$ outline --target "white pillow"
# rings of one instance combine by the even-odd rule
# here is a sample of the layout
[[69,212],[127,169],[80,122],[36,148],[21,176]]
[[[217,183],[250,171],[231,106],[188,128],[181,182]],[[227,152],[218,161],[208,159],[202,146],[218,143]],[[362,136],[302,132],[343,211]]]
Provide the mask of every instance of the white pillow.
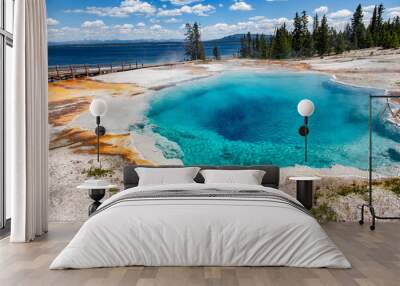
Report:
[[195,183],[194,179],[201,168],[196,167],[176,168],[153,168],[139,167],[135,169],[135,170],[139,177],[139,181],[138,185],[141,186],[155,185],[176,184]]
[[207,169],[200,172],[204,178],[206,184],[215,183],[240,184],[257,185],[261,185],[264,176],[266,172],[261,170],[219,170]]

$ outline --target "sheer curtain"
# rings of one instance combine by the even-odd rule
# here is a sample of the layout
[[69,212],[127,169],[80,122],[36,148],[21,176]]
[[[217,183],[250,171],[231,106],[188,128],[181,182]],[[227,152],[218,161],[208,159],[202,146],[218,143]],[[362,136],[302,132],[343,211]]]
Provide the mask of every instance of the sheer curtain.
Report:
[[8,130],[7,135],[11,136],[10,145],[6,147],[9,154],[10,178],[11,198],[12,202],[11,211],[11,233],[10,242],[28,242],[47,231],[48,223],[47,219],[48,191],[48,131],[47,88],[47,33],[45,0],[20,0],[15,2],[14,62],[13,79],[13,93],[10,102],[11,109],[6,119]]

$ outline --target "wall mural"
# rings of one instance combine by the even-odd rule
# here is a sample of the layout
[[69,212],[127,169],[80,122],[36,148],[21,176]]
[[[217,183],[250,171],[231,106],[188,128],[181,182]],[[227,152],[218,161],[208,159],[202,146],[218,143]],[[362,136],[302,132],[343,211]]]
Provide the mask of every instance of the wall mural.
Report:
[[[148,2],[140,0],[79,1],[48,1],[49,80],[50,162],[50,220],[86,220],[89,201],[86,193],[75,187],[92,175],[103,175],[121,187],[121,168],[128,163],[150,165],[173,164],[247,165],[258,164],[275,164],[282,167],[282,188],[294,195],[294,185],[286,178],[291,175],[317,175],[325,177],[317,187],[315,215],[322,219],[357,220],[357,205],[365,201],[368,160],[368,94],[395,94],[400,88],[400,76],[398,70],[400,63],[400,7],[396,1],[387,0],[376,3],[369,1],[288,1],[268,0],[239,1],[165,0]],[[400,181],[394,177],[399,173],[400,150],[400,100],[379,100],[374,103],[374,165],[377,177],[390,177],[377,180],[375,195],[378,201],[386,201],[384,212],[394,213],[400,201]],[[107,113],[100,119],[107,132],[100,139],[100,158],[103,174],[97,170],[95,119],[88,110],[93,99],[102,99],[107,105]],[[304,162],[304,138],[297,132],[303,121],[297,110],[297,104],[304,98],[312,100],[316,109],[309,119],[308,160]]]

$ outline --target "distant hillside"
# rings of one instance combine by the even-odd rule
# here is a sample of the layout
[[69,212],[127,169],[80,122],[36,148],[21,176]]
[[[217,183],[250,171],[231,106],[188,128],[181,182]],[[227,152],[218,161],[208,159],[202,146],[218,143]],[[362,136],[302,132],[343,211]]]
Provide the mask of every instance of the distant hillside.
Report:
[[[217,39],[206,41],[207,42],[240,42],[240,40],[243,36],[245,34],[233,34],[235,35],[231,35],[218,39]],[[266,37],[269,41],[272,37],[272,35],[266,35]],[[255,38],[255,34],[253,34],[251,35],[253,39]]]
[[[85,45],[108,44],[119,44],[140,43],[180,43],[184,41],[181,39],[158,40],[151,40],[147,39],[137,40],[121,40],[115,39],[117,40],[86,40],[76,41],[54,42],[49,42],[48,44],[49,46],[64,45]],[[213,43],[218,42],[240,42],[241,37],[243,37],[243,34],[235,34],[233,35],[226,36],[222,38],[204,41],[205,42]],[[273,36],[267,34],[267,39],[269,39]],[[256,37],[253,34],[252,37]]]
[[115,39],[117,40],[85,40],[73,41],[53,42],[48,42],[49,47],[50,46],[65,45],[87,45],[108,44],[121,44],[140,43],[155,43],[160,42],[164,43],[169,42],[183,42],[183,40],[181,39],[158,40],[145,39],[135,40],[121,40]]

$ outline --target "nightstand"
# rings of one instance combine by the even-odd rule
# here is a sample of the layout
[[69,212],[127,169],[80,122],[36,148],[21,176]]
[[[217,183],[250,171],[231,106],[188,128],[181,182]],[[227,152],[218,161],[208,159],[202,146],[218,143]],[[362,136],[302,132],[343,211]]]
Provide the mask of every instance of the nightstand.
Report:
[[299,202],[303,204],[303,206],[309,210],[312,208],[313,204],[313,181],[321,180],[321,178],[319,177],[311,176],[309,177],[305,176],[299,177],[301,176],[297,177],[290,177],[289,180],[296,181],[296,198]]
[[112,185],[107,182],[108,181],[102,180],[87,180],[82,184],[76,187],[79,189],[88,189],[88,193],[90,198],[94,201],[88,208],[88,212],[89,216],[94,212],[97,210],[97,209],[101,204],[100,200],[105,196],[105,191],[108,189],[117,187],[116,185]]

